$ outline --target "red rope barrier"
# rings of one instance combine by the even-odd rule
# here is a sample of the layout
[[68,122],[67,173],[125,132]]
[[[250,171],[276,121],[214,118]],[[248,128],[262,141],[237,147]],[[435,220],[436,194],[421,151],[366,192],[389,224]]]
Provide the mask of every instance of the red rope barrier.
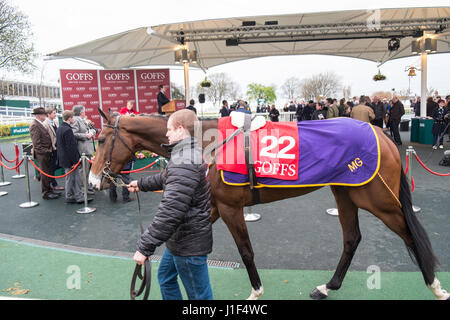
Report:
[[413,192],[415,188],[414,178],[412,176],[411,179],[411,183],[412,187],[411,188],[411,192]]
[[42,174],[50,178],[54,178],[56,179],[65,177],[71,173],[80,165],[81,161],[80,159],[77,164],[68,172],[65,174],[61,176],[53,176],[48,174],[44,172],[38,167],[36,165],[31,158],[30,161],[35,168]]
[[406,167],[404,172],[405,174],[406,175],[408,171],[409,167],[409,157],[410,156],[406,155]]
[[157,160],[156,160],[150,164],[142,168],[134,170],[128,171],[122,171],[119,173],[126,173],[124,174],[139,172],[151,167],[156,164],[159,160],[158,158]]
[[10,163],[17,163],[17,162],[19,155],[16,149],[16,157],[15,159],[11,161],[6,158],[1,151],[0,149],[0,153],[1,157],[2,158],[6,161]]
[[417,155],[416,153],[415,156],[417,160],[424,168],[425,169],[431,173],[438,176],[450,176],[450,173],[445,174],[437,173],[429,169],[420,159]]
[[22,163],[24,159],[21,160],[21,161],[16,164],[16,166],[12,167],[10,167],[6,166],[0,159],[0,165],[1,165],[5,168],[9,170],[14,170],[19,167]]

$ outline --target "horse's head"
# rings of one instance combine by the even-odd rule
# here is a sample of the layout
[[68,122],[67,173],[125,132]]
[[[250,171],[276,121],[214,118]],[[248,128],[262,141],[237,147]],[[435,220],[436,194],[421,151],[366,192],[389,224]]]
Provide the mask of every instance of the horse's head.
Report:
[[122,123],[126,121],[120,121],[120,115],[111,114],[107,115],[99,108],[98,109],[101,115],[106,121],[100,134],[98,137],[98,146],[96,152],[94,161],[90,171],[89,179],[89,183],[99,190],[105,189],[109,187],[111,177],[115,177],[131,159],[134,152],[135,142],[132,135]]

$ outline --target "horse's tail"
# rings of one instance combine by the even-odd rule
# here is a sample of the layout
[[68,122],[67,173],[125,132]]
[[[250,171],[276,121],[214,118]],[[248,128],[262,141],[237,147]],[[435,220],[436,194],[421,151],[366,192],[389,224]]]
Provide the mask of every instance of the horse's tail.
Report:
[[412,205],[410,187],[402,167],[401,171],[401,175],[399,199],[402,206],[402,210],[412,241],[411,245],[406,245],[410,256],[414,263],[418,265],[422,272],[426,284],[429,285],[433,284],[435,269],[439,262],[433,251],[429,238],[425,230],[417,218],[413,210]]

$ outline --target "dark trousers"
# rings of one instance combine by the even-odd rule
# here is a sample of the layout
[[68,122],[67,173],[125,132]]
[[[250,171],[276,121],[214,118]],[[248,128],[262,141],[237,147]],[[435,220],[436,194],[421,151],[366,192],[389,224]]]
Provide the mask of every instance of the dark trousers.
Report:
[[[36,154],[35,157],[38,162],[39,166],[39,167],[44,173],[52,175],[51,174],[51,152],[43,154]],[[41,174],[41,188],[42,196],[44,197],[53,192],[50,183],[50,178],[43,174]]]
[[[57,160],[57,152],[58,151],[54,150],[51,155],[51,161],[50,159],[51,164],[50,175],[55,175],[55,171],[58,169]],[[51,186],[56,187],[58,184],[56,179],[54,178],[50,178],[50,182]]]
[[[117,198],[117,188],[115,184],[111,182],[110,185],[109,196],[111,200],[115,201]],[[122,199],[125,200],[129,199],[130,195],[130,194],[129,190],[125,187],[122,187]],[[124,172],[122,175],[121,173],[122,180],[125,184],[129,184],[131,182],[131,178],[129,173],[125,174]]]
[[379,126],[377,127],[383,128],[383,119],[375,119],[373,120],[372,121],[372,125]]
[[391,119],[391,128],[393,135],[394,140],[397,144],[401,144],[402,143],[399,131],[400,120],[397,120]]

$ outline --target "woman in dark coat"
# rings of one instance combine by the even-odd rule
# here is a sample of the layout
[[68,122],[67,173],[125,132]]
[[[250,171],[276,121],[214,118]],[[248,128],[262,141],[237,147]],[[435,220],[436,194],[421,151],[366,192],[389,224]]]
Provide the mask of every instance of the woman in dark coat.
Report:
[[[433,149],[437,149],[438,143],[438,139],[439,139],[439,148],[443,149],[443,138],[444,134],[443,134],[446,127],[446,116],[448,119],[448,114],[447,116],[448,111],[445,107],[445,100],[440,99],[442,100],[439,101],[438,107],[433,110],[432,117],[434,121],[432,129],[433,139]],[[439,138],[439,136],[441,136],[440,139]]]
[[279,122],[279,117],[280,113],[279,112],[276,108],[274,104],[273,104],[269,113],[269,117],[272,122]]

